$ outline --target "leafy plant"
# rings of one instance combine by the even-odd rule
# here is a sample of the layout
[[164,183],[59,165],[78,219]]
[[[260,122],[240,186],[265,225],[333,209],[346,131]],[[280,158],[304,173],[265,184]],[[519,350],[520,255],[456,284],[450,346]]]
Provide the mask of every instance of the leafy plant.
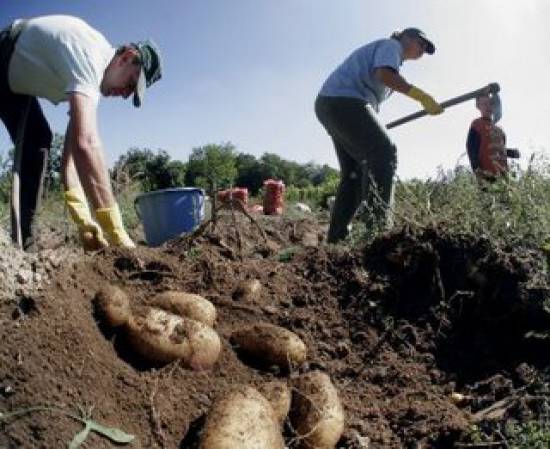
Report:
[[510,422],[505,425],[505,434],[508,446],[511,449],[548,449],[550,446],[550,422],[529,421],[525,423]]
[[104,426],[91,419],[93,407],[86,410],[80,409],[80,416],[56,406],[37,405],[7,413],[0,413],[0,421],[7,421],[31,413],[43,411],[63,414],[75,420],[80,422],[84,425],[84,429],[77,433],[68,445],[68,449],[78,449],[84,443],[91,432],[94,432],[118,444],[129,444],[135,439],[134,435],[128,434],[117,428]]
[[293,259],[300,249],[301,248],[294,246],[290,246],[292,247],[285,248],[280,251],[277,255],[277,260],[280,262],[289,262]]

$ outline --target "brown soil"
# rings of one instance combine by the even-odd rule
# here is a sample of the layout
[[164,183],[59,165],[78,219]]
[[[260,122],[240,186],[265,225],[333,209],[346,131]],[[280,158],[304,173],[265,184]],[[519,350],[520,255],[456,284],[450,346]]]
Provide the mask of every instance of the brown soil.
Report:
[[[72,411],[93,406],[93,420],[137,435],[130,448],[195,448],[204,418],[213,400],[236,384],[259,385],[275,379],[286,379],[298,373],[249,366],[238,357],[228,341],[232,331],[246,324],[268,321],[296,332],[308,345],[308,361],[297,371],[326,370],[340,392],[346,415],[346,429],[339,448],[360,448],[361,437],[370,439],[369,448],[452,448],[457,440],[467,441],[466,431],[477,418],[489,433],[494,426],[488,418],[474,414],[505,398],[498,420],[527,419],[543,412],[537,399],[547,381],[543,351],[549,346],[544,332],[550,322],[547,305],[550,298],[547,279],[540,277],[539,255],[526,251],[514,254],[492,247],[488,241],[466,236],[450,236],[438,229],[419,231],[405,229],[382,237],[368,248],[346,249],[318,245],[325,231],[312,219],[296,221],[268,217],[260,221],[266,238],[244,217],[226,215],[219,220],[216,230],[191,239],[182,239],[156,249],[140,247],[134,251],[108,250],[63,267],[40,296],[0,303],[0,413],[37,405],[54,404]],[[93,312],[93,297],[104,283],[116,284],[127,292],[134,304],[147,304],[155,293],[171,288],[204,295],[216,305],[218,312],[216,328],[223,340],[222,356],[211,371],[193,372],[175,363],[161,368],[148,366],[127,351],[121,339],[103,328]],[[40,411],[0,423],[0,448],[64,448],[82,427],[79,422],[60,414]],[[259,279],[263,289],[256,299],[239,294],[241,280]],[[85,444],[96,449],[115,447],[107,440],[92,433]],[[451,400],[453,391],[468,396],[460,406]]]

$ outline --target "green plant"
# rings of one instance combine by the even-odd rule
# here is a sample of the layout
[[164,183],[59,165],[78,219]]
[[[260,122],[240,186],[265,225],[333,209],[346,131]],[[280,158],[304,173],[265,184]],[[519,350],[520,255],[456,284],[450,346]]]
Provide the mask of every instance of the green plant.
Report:
[[91,419],[93,407],[86,410],[79,408],[79,415],[57,406],[37,405],[7,413],[0,413],[0,421],[7,421],[11,419],[16,419],[21,416],[31,413],[38,412],[50,412],[62,414],[82,423],[85,426],[83,430],[76,434],[68,445],[68,449],[78,449],[86,440],[90,432],[94,432],[108,439],[117,444],[129,444],[135,439],[134,435],[128,434],[117,428],[103,426]]
[[141,192],[141,187],[138,181],[130,184],[123,190],[118,192],[117,199],[125,227],[130,231],[135,231],[140,224],[140,219],[135,208],[134,204],[137,197]]
[[280,262],[289,262],[293,259],[300,249],[301,248],[294,246],[290,246],[292,247],[285,248],[280,251],[277,255],[277,260]]
[[524,423],[509,422],[505,425],[504,434],[507,441],[507,447],[511,449],[548,449],[550,446],[550,422],[540,421],[528,421]]
[[186,252],[186,258],[190,260],[194,260],[198,258],[201,254],[201,249],[198,247],[193,247]]
[[395,223],[398,226],[411,223],[422,226],[443,224],[449,231],[459,233],[468,232],[486,236],[505,245],[524,245],[538,247],[550,234],[550,162],[540,155],[533,157],[528,169],[522,170],[518,167],[514,167],[509,177],[493,183],[480,184],[470,172],[461,167],[449,172],[442,172],[435,180],[396,182],[395,203],[393,207]]

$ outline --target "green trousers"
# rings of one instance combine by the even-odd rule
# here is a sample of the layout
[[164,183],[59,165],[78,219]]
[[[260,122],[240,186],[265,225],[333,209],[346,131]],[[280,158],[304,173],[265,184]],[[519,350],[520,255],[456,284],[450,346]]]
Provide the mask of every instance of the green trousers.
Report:
[[319,120],[333,140],[341,171],[341,178],[332,212],[327,241],[334,243],[347,237],[349,224],[362,203],[366,206],[361,215],[369,233],[379,226],[385,227],[391,224],[391,207],[393,200],[393,181],[396,165],[396,148],[387,134],[385,128],[377,119],[375,114],[362,100],[355,98],[318,96],[315,103],[315,111]]

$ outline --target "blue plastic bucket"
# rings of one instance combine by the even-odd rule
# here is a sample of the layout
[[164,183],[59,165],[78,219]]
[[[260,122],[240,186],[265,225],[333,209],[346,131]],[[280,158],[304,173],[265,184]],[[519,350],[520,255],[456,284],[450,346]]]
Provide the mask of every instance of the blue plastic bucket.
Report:
[[171,239],[194,230],[204,218],[204,193],[202,189],[184,187],[159,190],[141,194],[136,197],[134,204],[137,214],[143,224],[146,240],[149,246],[158,246]]

